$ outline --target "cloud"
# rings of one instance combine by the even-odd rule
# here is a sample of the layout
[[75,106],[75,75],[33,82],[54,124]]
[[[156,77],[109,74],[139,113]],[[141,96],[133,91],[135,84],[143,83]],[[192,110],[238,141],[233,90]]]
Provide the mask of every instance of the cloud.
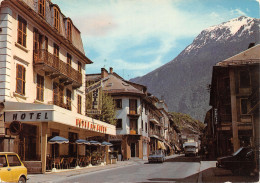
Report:
[[72,0],[68,1],[60,0],[51,0],[59,5],[66,16],[70,16],[73,22],[81,32],[86,55],[95,62],[92,66],[87,65],[87,72],[100,72],[100,67],[107,66],[113,66],[117,69],[124,69],[132,74],[148,72],[171,60],[163,60],[163,57],[174,49],[178,44],[182,44],[179,40],[188,38],[192,39],[204,29],[210,26],[218,24],[241,15],[247,15],[240,9],[229,9],[222,5],[216,6],[210,2],[210,6],[204,5],[205,0],[200,1],[196,0],[188,0],[184,1],[180,0],[123,0]]

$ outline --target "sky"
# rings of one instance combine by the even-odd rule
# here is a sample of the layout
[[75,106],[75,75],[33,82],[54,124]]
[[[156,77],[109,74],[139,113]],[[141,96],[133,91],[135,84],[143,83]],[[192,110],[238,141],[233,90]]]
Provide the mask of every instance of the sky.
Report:
[[52,0],[53,3],[58,5],[65,16],[71,18],[75,26],[80,30],[86,56],[93,61],[93,64],[86,65],[86,74],[100,73],[102,67],[106,68],[113,67],[115,72],[127,80],[135,77],[142,76],[169,62],[175,58],[182,50],[186,48],[201,31],[209,27],[243,15],[255,18],[259,18],[259,0]]

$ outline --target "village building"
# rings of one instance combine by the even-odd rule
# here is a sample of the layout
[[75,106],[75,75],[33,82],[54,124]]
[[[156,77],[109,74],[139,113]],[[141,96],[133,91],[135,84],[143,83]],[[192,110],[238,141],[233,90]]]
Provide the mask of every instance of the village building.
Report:
[[259,90],[259,83],[260,45],[256,45],[236,55],[216,64],[213,68],[212,78],[210,92],[210,104],[213,108],[207,112],[205,119],[207,126],[205,131],[207,140],[209,141],[208,145],[208,149],[214,149],[212,153],[216,156],[228,155],[234,152],[244,146],[250,146],[255,148],[259,148]]
[[[113,71],[113,68],[110,68],[109,73],[105,68],[101,68],[101,73],[95,74],[86,74],[86,82],[88,86],[86,91],[96,90],[97,91],[95,95],[100,95],[96,89],[100,87],[102,92],[108,94],[113,98],[116,109],[116,117],[117,121],[116,128],[116,136],[109,136],[109,142],[113,143],[113,151],[117,152],[119,161],[122,159],[127,160],[131,158],[147,159],[150,153],[156,150],[161,149],[173,153],[172,147],[174,144],[171,145],[170,142],[177,142],[169,138],[174,136],[169,136],[169,128],[171,128],[172,133],[176,132],[175,138],[177,133],[173,127],[171,126],[168,114],[168,110],[166,104],[162,101],[148,93],[146,87],[142,85],[127,81]],[[96,97],[92,97],[92,99]]]
[[[13,152],[18,153],[30,172],[46,172],[47,157],[86,155],[84,146],[78,147],[74,142],[78,139],[86,139],[93,136],[100,136],[107,140],[108,135],[116,135],[115,126],[101,121],[90,118],[85,115],[85,65],[93,63],[85,55],[81,38],[80,31],[74,26],[73,21],[62,13],[58,5],[54,4],[49,0],[0,0],[0,115],[0,151]],[[52,145],[47,142],[53,136],[60,136],[69,139],[70,143],[62,145]]]

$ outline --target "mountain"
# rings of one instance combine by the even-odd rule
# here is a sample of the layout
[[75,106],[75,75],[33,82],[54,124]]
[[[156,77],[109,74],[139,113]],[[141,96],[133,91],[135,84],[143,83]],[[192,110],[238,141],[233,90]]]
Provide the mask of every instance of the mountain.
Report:
[[209,108],[209,94],[207,87],[211,82],[212,66],[218,62],[237,54],[247,49],[250,43],[254,43],[259,44],[259,27],[260,19],[256,19],[244,16],[233,19],[227,22],[222,23],[218,25],[212,26],[204,30],[196,37],[192,43],[188,46],[175,58],[171,61],[157,69],[141,77],[131,79],[130,81],[145,85],[148,87],[148,91],[159,98],[163,97],[167,104],[170,111],[185,113],[189,114],[194,118],[203,121],[206,113]]

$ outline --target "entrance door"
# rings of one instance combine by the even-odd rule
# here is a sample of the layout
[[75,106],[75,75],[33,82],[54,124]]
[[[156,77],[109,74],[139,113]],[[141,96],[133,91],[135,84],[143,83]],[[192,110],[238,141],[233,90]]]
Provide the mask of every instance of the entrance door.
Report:
[[136,144],[135,143],[131,143],[131,157],[135,157],[136,155]]

